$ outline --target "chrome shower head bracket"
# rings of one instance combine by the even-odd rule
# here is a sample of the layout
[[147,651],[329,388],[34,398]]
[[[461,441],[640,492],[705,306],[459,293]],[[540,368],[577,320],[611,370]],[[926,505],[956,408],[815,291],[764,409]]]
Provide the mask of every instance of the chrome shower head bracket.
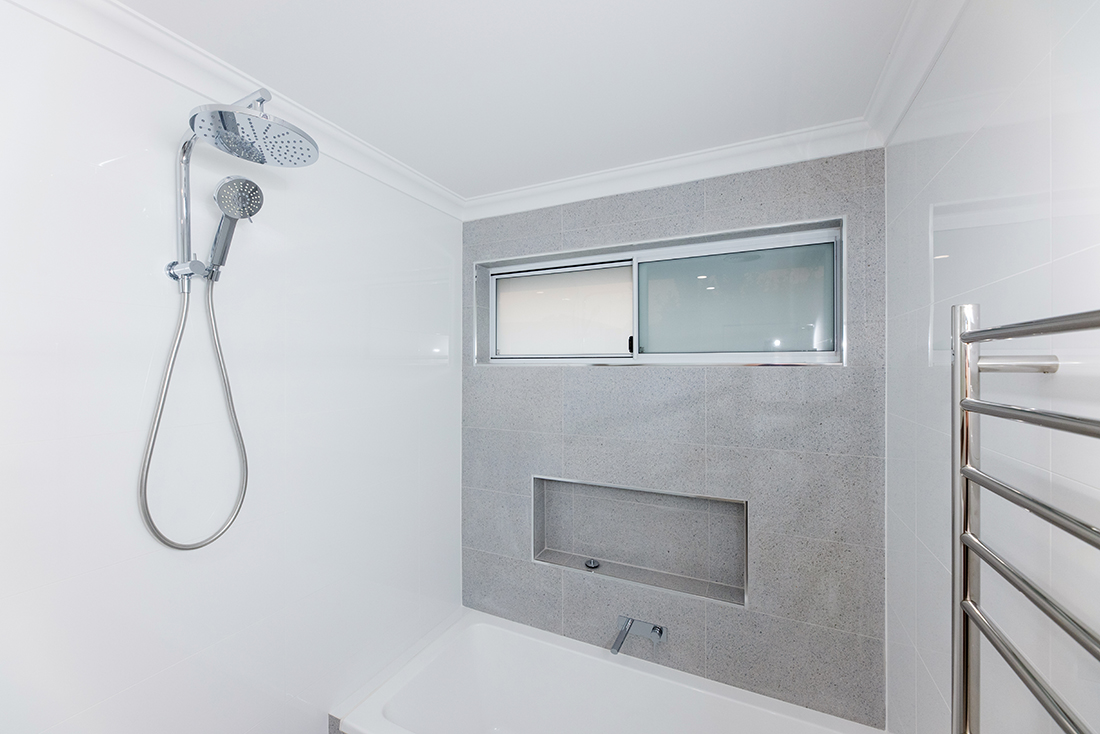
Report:
[[272,100],[273,96],[270,91],[265,88],[260,88],[251,94],[247,95],[233,103],[233,106],[246,107],[257,111],[264,115],[263,105],[267,102]]

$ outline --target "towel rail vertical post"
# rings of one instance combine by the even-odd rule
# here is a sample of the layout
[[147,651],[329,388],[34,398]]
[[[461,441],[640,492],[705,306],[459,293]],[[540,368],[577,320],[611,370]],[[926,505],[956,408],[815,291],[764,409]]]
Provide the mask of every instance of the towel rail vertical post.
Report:
[[978,534],[978,507],[980,488],[969,481],[961,472],[965,466],[979,467],[979,416],[963,409],[960,404],[963,399],[979,396],[979,356],[977,343],[964,343],[960,335],[978,328],[979,310],[978,305],[958,305],[952,307],[952,440],[954,444],[952,455],[952,508],[953,526],[952,561],[953,565],[952,618],[952,641],[953,651],[952,694],[953,734],[976,734],[979,730],[978,690],[979,686],[980,636],[974,633],[961,605],[965,601],[979,602],[980,565],[972,562],[967,549],[958,542],[963,533]]

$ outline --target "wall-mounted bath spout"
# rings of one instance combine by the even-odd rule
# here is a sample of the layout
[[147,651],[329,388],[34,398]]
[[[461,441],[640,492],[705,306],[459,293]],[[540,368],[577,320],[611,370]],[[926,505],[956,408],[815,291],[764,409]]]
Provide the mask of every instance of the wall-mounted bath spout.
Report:
[[622,645],[629,633],[635,620],[631,618],[627,618],[620,616],[619,621],[620,625],[619,632],[611,648],[611,654],[618,654]]
[[610,650],[612,654],[618,654],[627,636],[631,634],[642,634],[652,641],[655,654],[657,643],[663,641],[666,635],[666,627],[659,625],[640,621],[620,615],[618,619],[619,632]]

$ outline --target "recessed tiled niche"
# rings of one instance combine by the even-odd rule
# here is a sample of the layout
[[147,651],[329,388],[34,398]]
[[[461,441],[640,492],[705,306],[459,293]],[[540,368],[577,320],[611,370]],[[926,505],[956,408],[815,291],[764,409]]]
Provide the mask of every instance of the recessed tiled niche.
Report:
[[[747,508],[745,502],[564,481],[559,479],[535,477],[533,489],[533,553],[536,561],[743,605],[746,574]],[[601,564],[594,571],[584,565],[591,558]]]

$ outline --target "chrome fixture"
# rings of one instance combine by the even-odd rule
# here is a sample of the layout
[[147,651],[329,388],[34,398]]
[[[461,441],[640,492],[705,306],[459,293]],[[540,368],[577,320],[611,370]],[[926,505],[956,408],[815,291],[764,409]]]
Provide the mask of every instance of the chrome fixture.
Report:
[[[666,628],[662,626],[640,621],[621,615],[618,618],[618,634],[610,650],[611,654],[618,654],[626,638],[631,634],[640,634],[647,637],[652,641],[655,655],[657,643],[663,641],[666,635]],[[634,629],[634,624],[638,624],[638,629]]]
[[[314,164],[320,155],[317,143],[305,132],[288,122],[267,114],[263,105],[272,100],[272,93],[262,88],[230,105],[204,105],[192,110],[190,120],[191,132],[184,137],[176,162],[177,184],[177,260],[167,266],[168,276],[180,281],[181,292],[190,288],[189,272],[193,272],[191,244],[190,189],[189,166],[196,140],[201,140],[235,157],[256,163],[284,167],[302,167]],[[183,273],[175,270],[182,263]]]
[[983,357],[978,360],[978,372],[1003,373],[1042,373],[1050,374],[1058,372],[1059,364],[1058,357],[1053,355],[992,355]]
[[[190,121],[191,132],[184,137],[176,162],[177,236],[177,259],[166,266],[165,273],[179,284],[181,299],[175,337],[169,353],[140,470],[139,503],[142,519],[150,532],[162,545],[181,550],[194,550],[208,545],[223,535],[235,521],[243,505],[247,486],[247,456],[236,413],[216,322],[213,292],[227,257],[237,221],[252,217],[263,205],[263,193],[253,181],[232,175],[220,183],[214,197],[223,214],[211,250],[209,267],[191,256],[190,162],[196,140],[202,140],[235,157],[255,163],[286,167],[301,167],[315,163],[319,154],[318,146],[312,138],[295,126],[265,113],[262,106],[273,98],[269,90],[261,89],[231,105],[205,105],[192,110]],[[148,475],[176,359],[180,348],[188,317],[192,278],[197,275],[207,280],[206,302],[209,327],[216,354],[229,419],[237,447],[240,466],[239,488],[233,509],[221,527],[205,539],[192,543],[179,543],[165,536],[153,521],[148,504]]]
[[259,211],[263,204],[263,194],[258,185],[248,179],[238,176],[230,176],[220,182],[214,196],[215,200],[223,214],[217,230],[205,276],[216,283],[220,277],[220,268],[224,266],[237,222],[243,218],[249,219]]
[[980,470],[980,415],[1007,419],[1100,439],[1100,421],[1078,416],[981,400],[979,372],[1055,372],[1058,364],[1057,357],[979,357],[980,342],[1100,328],[1100,310],[982,329],[978,328],[979,310],[977,305],[955,305],[952,310],[952,434],[955,444],[952,459],[953,522],[952,709],[952,734],[969,734],[978,730],[979,709],[980,641],[983,634],[1066,734],[1089,734],[1090,729],[989,617],[980,602],[980,580],[982,563],[998,573],[1087,651],[1100,661],[1100,636],[980,538],[980,501],[983,488],[1014,504],[1099,550],[1100,529]]
[[600,565],[599,561],[593,558],[589,558],[584,564],[587,569],[593,570],[598,569]]
[[272,98],[267,89],[262,89],[232,105],[204,105],[192,111],[190,127],[198,138],[231,155],[256,163],[287,167],[302,167],[315,163],[318,156],[318,145],[308,134],[290,123],[266,114],[262,106]]

